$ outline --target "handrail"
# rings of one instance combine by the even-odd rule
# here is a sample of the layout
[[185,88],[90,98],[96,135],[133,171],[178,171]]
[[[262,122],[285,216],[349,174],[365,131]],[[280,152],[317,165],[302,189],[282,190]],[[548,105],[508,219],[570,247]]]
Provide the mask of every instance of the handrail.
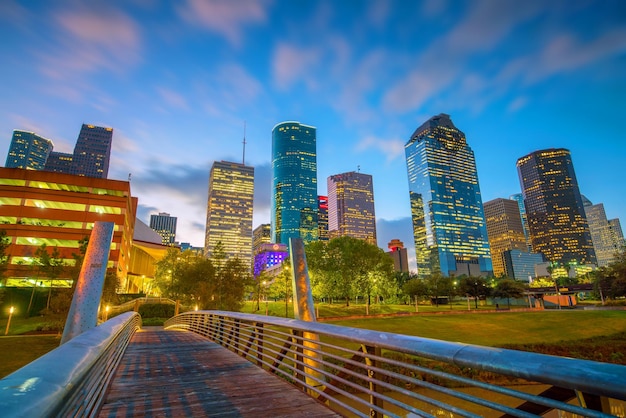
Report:
[[[503,416],[534,416],[555,409],[582,416],[605,417],[618,400],[626,401],[626,366],[497,348],[493,348],[341,326],[323,323],[222,311],[191,311],[177,316],[165,322],[165,328],[183,328],[205,336],[275,374],[285,378],[332,407],[339,413],[360,416],[404,416],[409,413],[425,416],[438,415],[442,410],[460,416],[474,416],[497,413]],[[518,386],[523,383],[540,391],[539,396]],[[567,404],[573,397],[577,404]],[[467,388],[479,391],[479,396]]]
[[97,412],[107,387],[131,337],[141,324],[140,315],[134,312],[128,312],[120,315],[75,337],[64,344],[13,373],[0,380],[0,414],[4,416],[17,417],[92,416]]

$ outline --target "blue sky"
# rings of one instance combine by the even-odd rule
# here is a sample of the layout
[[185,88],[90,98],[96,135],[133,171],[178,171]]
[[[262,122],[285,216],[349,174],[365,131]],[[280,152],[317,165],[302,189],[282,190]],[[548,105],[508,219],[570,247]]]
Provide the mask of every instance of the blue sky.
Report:
[[317,127],[319,194],[325,194],[327,176],[358,169],[373,176],[380,246],[397,237],[412,247],[404,145],[416,127],[433,115],[447,112],[466,138],[476,157],[483,202],[521,192],[515,164],[518,158],[538,149],[561,147],[570,149],[581,190],[593,203],[604,203],[609,218],[619,217],[626,223],[625,170],[626,148],[626,1],[514,1],[504,0],[482,1],[267,1],[137,0],[115,1],[26,1],[4,0],[0,4],[0,81],[0,155],[6,155],[13,129],[31,130],[54,141],[56,151],[71,152],[82,122],[115,128],[109,178],[126,180],[131,172],[131,191],[139,200],[138,217],[147,223],[151,213],[166,212],[179,218],[177,240],[203,246],[209,169],[214,160],[241,161],[243,132],[246,123],[246,163],[256,167],[254,226],[269,222],[271,130],[280,121],[295,120]]

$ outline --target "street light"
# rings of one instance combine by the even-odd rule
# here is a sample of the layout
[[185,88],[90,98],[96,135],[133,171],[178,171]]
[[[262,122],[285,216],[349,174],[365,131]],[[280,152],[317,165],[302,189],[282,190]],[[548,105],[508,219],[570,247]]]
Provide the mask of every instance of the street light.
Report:
[[8,335],[9,328],[13,312],[14,312],[14,308],[12,305],[9,310],[9,314],[6,328],[4,336]]
[[110,307],[107,305],[105,308],[105,316],[104,321],[106,322],[108,319],[108,314]]

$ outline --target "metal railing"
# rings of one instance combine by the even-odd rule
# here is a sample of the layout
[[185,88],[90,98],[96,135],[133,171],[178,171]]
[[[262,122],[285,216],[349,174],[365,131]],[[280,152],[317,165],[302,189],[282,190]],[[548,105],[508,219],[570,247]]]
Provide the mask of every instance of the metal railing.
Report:
[[624,416],[624,401],[626,397],[626,366],[496,348],[492,348],[340,326],[322,323],[221,311],[198,311],[184,313],[168,320],[164,327],[190,330],[211,339],[270,372],[282,377],[344,416],[377,417],[435,416],[440,417],[476,417],[483,416],[522,417],[538,416],[552,410],[559,410],[559,416],[587,416],[591,417]]
[[0,415],[8,417],[72,417],[95,416],[103,399],[106,389],[133,334],[141,326],[141,319],[138,313],[128,312],[113,318],[97,327],[88,330],[70,340],[64,344],[13,373],[0,380]]

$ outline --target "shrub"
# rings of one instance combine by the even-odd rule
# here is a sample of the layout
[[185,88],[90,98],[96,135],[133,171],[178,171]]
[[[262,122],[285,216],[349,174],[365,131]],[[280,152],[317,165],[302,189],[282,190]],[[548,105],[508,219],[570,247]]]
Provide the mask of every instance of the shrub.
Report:
[[175,309],[175,305],[163,304],[144,304],[140,306],[138,311],[142,318],[142,319],[151,318],[169,318],[174,316]]

